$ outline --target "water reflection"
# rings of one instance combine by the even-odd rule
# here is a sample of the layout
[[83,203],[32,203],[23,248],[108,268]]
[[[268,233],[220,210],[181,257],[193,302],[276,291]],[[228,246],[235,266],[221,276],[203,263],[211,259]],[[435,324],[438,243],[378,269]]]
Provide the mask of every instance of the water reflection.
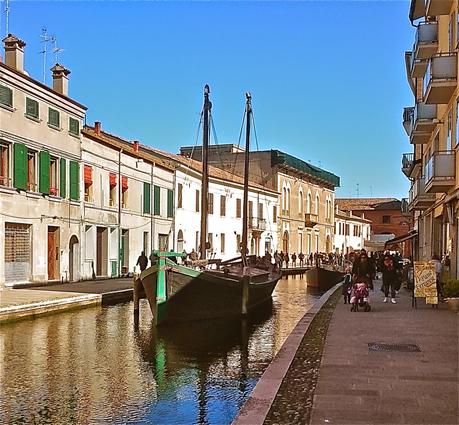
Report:
[[134,330],[132,303],[76,311],[3,326],[0,332],[0,423],[30,424],[147,423],[230,423],[268,364],[315,296],[307,293],[303,280],[290,278],[279,282],[271,305],[244,321],[216,321],[191,323],[156,329],[153,325],[146,301],[142,302],[138,329]]

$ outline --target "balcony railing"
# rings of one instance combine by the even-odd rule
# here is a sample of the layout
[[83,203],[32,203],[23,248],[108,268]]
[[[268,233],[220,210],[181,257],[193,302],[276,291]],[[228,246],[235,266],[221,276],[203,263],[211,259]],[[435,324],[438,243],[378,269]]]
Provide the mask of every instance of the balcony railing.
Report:
[[[411,61],[410,68],[410,77],[413,78],[421,78],[425,75],[428,65],[428,60],[426,59],[417,58],[414,52],[411,54],[410,61]],[[414,50],[415,47],[413,45],[413,50]]]
[[249,217],[248,222],[248,227],[249,229],[262,231],[266,230],[266,220],[261,218],[253,217]]
[[435,201],[435,194],[426,193],[425,188],[425,180],[423,176],[413,182],[413,184],[410,189],[409,196],[409,210],[422,210],[427,208],[432,205]]
[[316,225],[319,221],[318,214],[312,213],[306,213],[305,216],[305,226],[308,227],[312,227]]
[[424,102],[427,104],[448,104],[456,87],[457,81],[457,54],[455,53],[442,53],[434,55],[429,61],[424,79]]
[[411,136],[413,119],[414,109],[414,107],[405,107],[403,113],[403,126],[406,132],[409,137]]
[[426,16],[430,16],[449,15],[450,13],[453,0],[426,0]]
[[413,54],[416,59],[426,59],[430,57],[437,52],[438,48],[438,22],[422,22],[417,26],[415,41],[413,50]]
[[414,153],[404,153],[402,157],[402,172],[407,176],[409,176],[410,170],[414,163]]
[[427,143],[430,137],[438,122],[437,117],[437,105],[433,104],[433,105],[422,103],[424,102],[417,102],[412,115],[412,120],[411,127],[412,131],[410,137],[410,142],[414,144],[422,144]]
[[426,193],[446,193],[455,183],[455,151],[450,150],[448,151],[438,151],[433,154],[425,165],[425,171]]

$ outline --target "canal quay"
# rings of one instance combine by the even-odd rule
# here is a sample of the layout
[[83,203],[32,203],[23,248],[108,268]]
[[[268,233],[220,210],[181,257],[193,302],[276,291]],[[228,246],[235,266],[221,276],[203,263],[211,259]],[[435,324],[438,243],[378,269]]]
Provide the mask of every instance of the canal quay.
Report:
[[305,281],[298,276],[289,276],[279,282],[268,307],[257,312],[246,321],[205,321],[155,328],[146,299],[142,300],[139,325],[135,327],[132,301],[105,306],[100,305],[77,310],[65,311],[32,319],[2,324],[0,332],[1,377],[0,382],[0,424],[84,424],[88,423],[173,424],[230,424],[264,372],[302,317],[320,298],[320,294],[308,292]]

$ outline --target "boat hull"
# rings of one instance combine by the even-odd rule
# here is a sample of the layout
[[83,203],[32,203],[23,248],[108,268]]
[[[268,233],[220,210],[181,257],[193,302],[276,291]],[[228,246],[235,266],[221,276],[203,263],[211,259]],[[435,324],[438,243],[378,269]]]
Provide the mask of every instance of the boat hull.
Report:
[[333,270],[329,270],[321,267],[313,267],[305,272],[304,274],[308,287],[317,289],[319,291],[325,291],[331,288],[343,279],[344,273],[337,271]]
[[[238,317],[242,315],[242,296],[243,286],[242,279],[228,277],[209,271],[198,271],[182,266],[172,266],[166,272],[166,300],[157,300],[156,292],[157,272],[153,267],[142,273],[141,280],[157,324],[228,317]],[[248,286],[248,299],[247,308],[249,312],[265,302],[269,301],[277,283],[280,278],[280,274],[271,274],[264,282],[250,282]]]

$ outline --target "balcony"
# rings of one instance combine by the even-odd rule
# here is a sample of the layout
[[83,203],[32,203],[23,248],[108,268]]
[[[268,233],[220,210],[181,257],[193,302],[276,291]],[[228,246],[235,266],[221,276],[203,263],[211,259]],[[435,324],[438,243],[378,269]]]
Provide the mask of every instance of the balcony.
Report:
[[425,0],[411,0],[410,10],[409,13],[409,17],[410,21],[414,21],[426,15]]
[[266,220],[264,219],[259,218],[255,217],[249,217],[248,222],[248,228],[253,230],[256,231],[262,232],[266,230]]
[[427,59],[437,53],[438,47],[438,22],[422,22],[417,26],[415,41],[413,49],[414,57],[417,59]]
[[450,13],[453,0],[426,0],[426,16],[430,16],[449,15]]
[[419,101],[414,108],[413,113],[411,117],[412,118],[410,139],[411,144],[423,144],[427,143],[430,137],[438,122],[437,117],[437,105],[428,105]]
[[423,59],[417,58],[415,54],[413,52],[410,57],[410,77],[413,78],[423,78],[426,72],[428,65],[428,61],[427,59]]
[[413,119],[414,109],[414,107],[405,107],[403,113],[403,126],[406,132],[409,137],[411,136]]
[[429,61],[424,79],[424,102],[427,104],[448,104],[457,85],[457,53],[442,53],[434,55]]
[[318,214],[308,213],[306,213],[305,216],[305,227],[314,227],[319,221]]
[[428,208],[434,203],[436,198],[434,193],[426,193],[425,188],[425,180],[423,176],[415,181],[410,189],[409,194],[409,210],[423,210]]
[[455,151],[450,150],[448,151],[438,151],[433,154],[425,165],[425,183],[426,181],[425,189],[426,193],[447,193],[449,189],[455,186]]
[[414,157],[414,153],[404,153],[402,159],[402,172],[409,178],[410,178],[414,175],[415,175],[421,163],[421,159],[415,159]]

